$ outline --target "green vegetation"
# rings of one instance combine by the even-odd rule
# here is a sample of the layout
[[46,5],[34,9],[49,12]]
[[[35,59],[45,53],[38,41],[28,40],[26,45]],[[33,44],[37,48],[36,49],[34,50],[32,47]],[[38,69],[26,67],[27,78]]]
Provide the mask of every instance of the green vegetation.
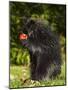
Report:
[[15,88],[28,87],[33,87],[46,86],[51,86],[60,85],[58,86],[63,85],[65,85],[65,62],[62,66],[61,73],[60,75],[55,78],[57,79],[46,81],[39,81],[41,82],[30,80],[30,72],[28,71],[30,71],[28,66],[18,66],[12,65],[10,68],[10,88]]
[[[59,5],[45,4],[31,3],[15,2],[10,2],[9,7],[10,5],[10,11],[9,9],[10,13],[10,88],[13,88],[28,87],[45,86],[63,85],[65,85],[65,77],[66,79],[65,72],[65,51],[66,45],[65,47],[66,31],[66,6],[64,5]],[[29,69],[30,62],[30,58],[29,54],[28,49],[27,49],[20,45],[20,43],[18,39],[19,30],[20,30],[22,26],[23,29],[23,19],[24,17],[36,19],[40,19],[48,22],[48,24],[51,28],[53,32],[58,34],[60,38],[61,49],[62,63],[63,61],[62,66],[61,73],[56,79],[47,81],[39,81],[41,82],[31,80],[30,77],[30,67]]]

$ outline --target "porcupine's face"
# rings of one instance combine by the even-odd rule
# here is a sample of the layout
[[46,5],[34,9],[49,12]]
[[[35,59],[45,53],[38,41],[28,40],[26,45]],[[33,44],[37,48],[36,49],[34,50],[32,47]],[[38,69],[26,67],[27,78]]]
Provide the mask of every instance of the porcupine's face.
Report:
[[32,44],[35,40],[36,32],[35,27],[36,29],[36,24],[34,20],[28,20],[24,26],[22,31],[21,29],[21,32],[19,34],[19,39],[21,42],[23,46],[29,47],[31,43]]

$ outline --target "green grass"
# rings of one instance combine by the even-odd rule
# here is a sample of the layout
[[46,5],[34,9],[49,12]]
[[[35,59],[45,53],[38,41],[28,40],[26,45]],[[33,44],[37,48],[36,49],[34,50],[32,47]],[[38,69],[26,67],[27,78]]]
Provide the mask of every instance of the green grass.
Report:
[[29,79],[30,77],[30,72],[28,71],[30,71],[28,66],[13,66],[15,65],[10,66],[10,88],[18,88],[29,87],[33,87],[46,86],[52,86],[65,85],[65,62],[62,66],[61,70],[61,74],[60,75],[55,78],[57,79],[46,81],[39,81],[41,82],[31,80]]

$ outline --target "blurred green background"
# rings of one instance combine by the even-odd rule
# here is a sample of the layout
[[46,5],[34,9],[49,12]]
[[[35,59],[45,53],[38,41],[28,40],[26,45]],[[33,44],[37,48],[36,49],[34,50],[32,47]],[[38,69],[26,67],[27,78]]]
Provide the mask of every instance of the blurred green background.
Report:
[[[65,59],[66,41],[65,43],[66,37],[66,5],[62,5],[50,4],[32,3],[18,2],[9,2],[9,6],[10,20],[10,88],[26,87],[41,86],[61,85],[65,85]],[[30,58],[29,51],[27,49],[20,45],[18,38],[18,34],[20,29],[21,29],[21,26],[23,29],[23,19],[24,17],[36,19],[39,19],[47,21],[49,26],[51,27],[52,31],[58,35],[60,39],[61,51],[61,55],[63,64],[62,65],[61,74],[55,82],[55,79],[52,84],[52,81],[47,82],[43,82],[41,83],[28,80],[24,83],[24,80],[23,79],[25,79],[29,77],[30,77],[29,67],[30,63]],[[20,79],[23,77],[22,81]],[[59,78],[59,81],[56,81],[58,80]],[[26,74],[25,76],[23,75]],[[24,73],[23,71],[24,69]]]

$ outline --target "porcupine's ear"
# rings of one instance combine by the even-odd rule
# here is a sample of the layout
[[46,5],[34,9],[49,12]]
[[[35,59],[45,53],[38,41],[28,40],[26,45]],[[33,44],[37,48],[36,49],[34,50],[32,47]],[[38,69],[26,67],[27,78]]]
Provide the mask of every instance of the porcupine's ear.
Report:
[[31,24],[35,24],[35,21],[31,19],[30,22]]
[[30,26],[35,24],[35,20],[31,19],[28,19],[26,23],[27,27],[31,27]]
[[24,26],[27,22],[28,20],[28,18],[27,17],[23,17],[23,19],[22,20]]
[[35,20],[28,17],[23,17],[23,19],[22,19],[24,24],[29,24],[27,23],[34,24],[35,22]]

